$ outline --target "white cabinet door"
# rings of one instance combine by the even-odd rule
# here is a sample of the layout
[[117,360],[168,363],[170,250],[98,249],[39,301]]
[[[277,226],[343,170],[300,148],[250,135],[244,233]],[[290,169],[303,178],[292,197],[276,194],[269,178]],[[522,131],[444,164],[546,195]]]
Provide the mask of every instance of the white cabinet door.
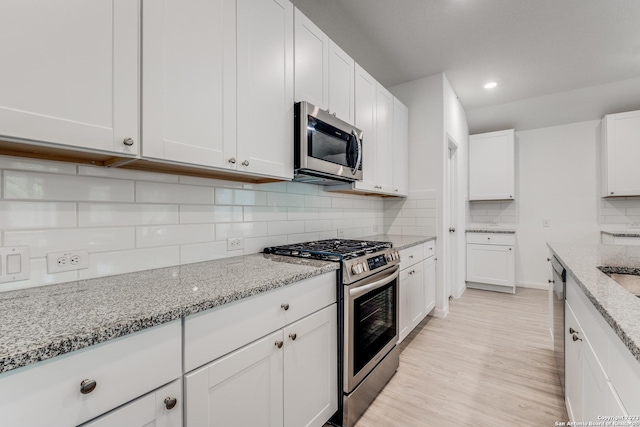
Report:
[[337,395],[338,390],[337,379],[337,306],[334,304],[285,328],[284,329],[284,427],[315,426],[321,427],[336,411],[338,406]]
[[640,174],[637,169],[638,159],[640,155],[640,111],[634,111],[625,113],[606,115],[603,121],[603,196],[635,196],[640,195]]
[[408,268],[401,271],[399,277],[400,284],[399,287],[399,308],[399,314],[398,318],[399,324],[399,338],[398,343],[402,342],[410,332],[409,302],[409,284],[410,286],[409,272],[412,270]]
[[307,101],[324,110],[329,109],[329,38],[310,20],[299,10],[295,8],[295,84],[295,102]]
[[227,160],[236,156],[235,31],[235,0],[143,0],[143,108],[143,156],[193,164],[233,169],[237,166]]
[[[32,1],[0,1],[0,50],[3,64],[0,81],[0,136],[136,155],[139,151],[139,123],[138,116],[140,3],[134,0],[64,0],[60,1],[34,0]],[[126,138],[132,138],[132,145],[123,144]]]
[[293,49],[293,5],[287,0],[237,0],[237,129],[238,147],[237,152],[238,170],[246,172],[289,179],[293,178],[293,110],[294,106]]
[[596,356],[588,340],[583,337],[582,346],[582,365],[581,380],[582,402],[582,416],[580,421],[589,422],[587,421],[596,422],[603,421],[597,417],[604,414],[611,415],[607,410],[607,401],[604,397],[609,393],[609,386],[607,377]]
[[393,190],[394,194],[405,196],[408,194],[408,166],[409,162],[408,143],[408,108],[395,97],[393,100],[393,130],[394,134],[393,139]]
[[209,426],[239,427],[250,426],[263,426],[274,427],[283,425],[283,349],[274,344],[284,341],[281,329],[220,359],[196,371],[185,376],[185,398],[187,402],[185,409],[185,423],[190,427]]
[[515,136],[513,129],[470,136],[469,145],[469,200],[513,200],[515,196],[514,190],[515,186]]
[[331,113],[335,113],[337,117],[352,125],[355,123],[354,110],[354,96],[355,63],[353,59],[349,56],[337,45],[329,39],[329,109]]
[[[182,426],[182,407],[183,409],[181,379],[176,381],[131,402],[100,417],[83,425],[85,427],[178,427]],[[175,402],[171,401],[175,398]]]
[[436,261],[434,257],[424,260],[424,281],[425,307],[424,311],[425,315],[429,314],[435,307],[435,303],[436,297],[435,298],[436,282]]
[[363,132],[363,154],[362,158],[363,170],[363,180],[355,184],[362,189],[374,189],[376,174],[376,102],[377,82],[363,68],[356,64],[355,69],[355,126]]
[[569,333],[570,328],[577,331],[582,330],[576,319],[574,314],[567,302],[565,302],[565,329],[564,333],[565,341],[565,395],[567,410],[570,419],[574,421],[581,421],[583,412],[582,409],[582,389],[581,385],[582,359],[582,345],[583,341],[573,341],[573,334]]
[[408,304],[409,320],[409,332],[415,328],[426,315],[425,310],[425,297],[424,274],[424,261],[423,261],[409,268],[408,278],[409,284],[408,292],[409,298]]
[[379,190],[389,193],[393,191],[393,185],[394,149],[393,145],[394,139],[394,126],[393,122],[394,100],[393,95],[380,84],[376,83],[376,154],[375,180]]
[[514,271],[515,263],[514,251],[512,246],[491,245],[477,244],[467,244],[467,281],[481,283],[513,287],[515,279],[515,275]]

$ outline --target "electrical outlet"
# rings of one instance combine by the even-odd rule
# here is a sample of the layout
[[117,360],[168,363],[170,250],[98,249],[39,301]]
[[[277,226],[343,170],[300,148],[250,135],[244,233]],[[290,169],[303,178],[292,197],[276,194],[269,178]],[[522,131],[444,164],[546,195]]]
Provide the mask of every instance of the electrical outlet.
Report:
[[344,238],[344,229],[337,229],[337,237],[342,238]]
[[50,274],[89,268],[88,251],[84,250],[71,250],[69,251],[50,253],[47,254],[47,272]]
[[375,233],[379,233],[380,231],[380,226],[377,224],[376,223],[373,227],[373,232]]
[[488,224],[488,226],[493,227],[497,227],[498,225],[498,223],[493,221],[490,221]]
[[627,229],[630,230],[640,230],[640,223],[636,222],[635,222],[627,225]]
[[227,241],[227,249],[228,251],[232,251],[239,250],[244,248],[244,239],[241,237],[236,237],[232,238],[228,238]]

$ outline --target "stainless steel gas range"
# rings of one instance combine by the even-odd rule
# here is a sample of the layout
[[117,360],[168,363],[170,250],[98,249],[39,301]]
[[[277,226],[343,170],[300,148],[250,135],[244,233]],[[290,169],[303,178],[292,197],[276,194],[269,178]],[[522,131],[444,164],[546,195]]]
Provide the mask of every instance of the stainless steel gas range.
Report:
[[339,384],[343,384],[339,411],[331,422],[337,425],[349,427],[353,426],[397,370],[399,363],[399,352],[396,346],[399,332],[398,321],[399,266],[400,260],[399,252],[393,249],[391,243],[370,241],[335,239],[266,248],[264,253],[341,262],[338,284],[339,364]]

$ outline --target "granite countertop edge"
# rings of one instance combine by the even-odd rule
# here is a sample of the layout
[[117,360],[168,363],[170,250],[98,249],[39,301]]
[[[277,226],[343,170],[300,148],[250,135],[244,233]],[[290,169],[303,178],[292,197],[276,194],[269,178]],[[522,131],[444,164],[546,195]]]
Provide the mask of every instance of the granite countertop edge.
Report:
[[[160,325],[233,302],[269,291],[339,269],[338,263],[332,262],[320,262],[321,266],[317,266],[312,270],[297,273],[274,280],[268,280],[250,288],[225,293],[214,298],[208,298],[181,306],[175,307],[130,318],[126,318],[89,330],[70,331],[69,335],[59,335],[43,340],[41,345],[31,346],[24,351],[0,356],[0,374],[24,367],[78,350],[102,343]],[[98,287],[101,281],[113,280],[113,276],[106,276],[101,278],[89,279]],[[121,276],[129,276],[150,271],[145,270],[140,272],[128,273]],[[61,283],[60,285],[69,285],[83,281]],[[55,284],[44,288],[56,289]],[[295,257],[287,260],[296,261]]]
[[516,234],[516,230],[506,229],[493,229],[475,228],[471,228],[464,231],[467,233],[486,233],[507,234]]
[[391,242],[393,249],[400,250],[406,249],[415,246],[431,241],[436,240],[436,236],[403,235],[385,234],[377,234],[379,235],[366,236],[362,238],[365,240]]
[[621,232],[605,231],[601,231],[601,233],[611,235],[615,237],[640,237],[640,233]]
[[[616,319],[614,314],[611,314],[598,298],[593,293],[589,287],[583,283],[583,279],[563,260],[561,255],[553,248],[551,244],[547,243],[547,245],[555,255],[559,257],[568,273],[575,279],[577,284],[606,322],[612,329],[613,331],[621,340],[638,362],[640,362],[640,350],[639,343],[636,343],[632,338],[628,336],[624,329]],[[598,266],[593,265],[593,269],[597,269]],[[616,282],[611,279],[612,284]]]

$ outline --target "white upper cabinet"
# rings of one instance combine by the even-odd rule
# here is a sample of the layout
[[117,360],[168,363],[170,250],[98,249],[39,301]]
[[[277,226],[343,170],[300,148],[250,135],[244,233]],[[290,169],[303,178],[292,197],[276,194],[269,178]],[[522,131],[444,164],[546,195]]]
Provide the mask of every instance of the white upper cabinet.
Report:
[[324,110],[329,109],[329,38],[312,22],[302,12],[296,8],[294,17],[295,25],[295,102],[307,101]]
[[335,113],[337,117],[353,125],[355,120],[354,114],[354,94],[355,64],[354,60],[341,49],[333,41],[329,40],[329,109],[331,113]]
[[514,191],[515,185],[515,134],[513,129],[501,131],[474,135],[470,135],[469,148],[469,200],[512,200],[516,197]]
[[170,0],[152,1],[144,0],[143,31],[143,143],[143,156],[200,165],[236,170],[236,164],[228,161],[236,156],[236,56],[235,39],[236,35],[235,0]]
[[394,164],[394,98],[392,94],[380,84],[377,82],[376,107],[376,165],[375,170],[376,176],[375,180],[379,190],[390,193],[393,192]]
[[239,171],[272,176],[288,179],[293,178],[293,110],[294,106],[293,21],[293,4],[287,0],[237,0],[237,136],[238,140],[237,157]]
[[638,159],[640,159],[640,111],[606,115],[602,123],[603,136],[602,134],[603,197],[620,196],[640,196],[640,174],[638,170]]
[[408,193],[408,166],[409,162],[408,151],[408,108],[394,97],[393,104],[393,172],[393,191],[395,195],[406,196]]
[[368,189],[373,190],[376,185],[376,130],[376,102],[377,84],[376,80],[361,67],[356,63],[355,70],[355,126],[363,132],[363,154],[362,158],[363,170],[363,180],[356,183],[357,188]]
[[0,137],[34,141],[133,155],[139,152],[139,74],[140,3],[134,0],[64,0],[58,1],[0,1],[0,50],[3,64],[0,81]]
[[293,177],[293,6],[289,1],[275,0],[167,0],[154,2],[145,0],[143,23],[143,157],[288,179]]

